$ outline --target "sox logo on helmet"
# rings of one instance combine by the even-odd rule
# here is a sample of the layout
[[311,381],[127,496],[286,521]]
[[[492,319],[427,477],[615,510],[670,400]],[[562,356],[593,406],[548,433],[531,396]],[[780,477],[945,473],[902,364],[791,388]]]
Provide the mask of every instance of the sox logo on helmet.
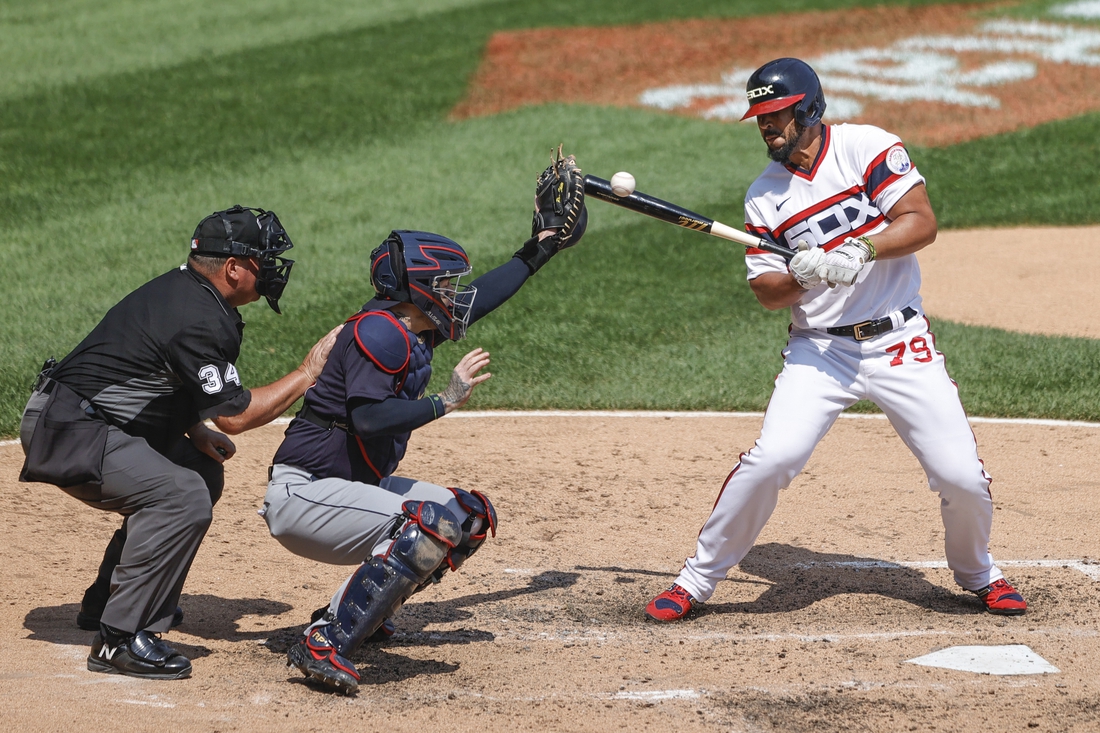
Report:
[[816,74],[810,66],[801,60],[792,58],[780,58],[762,66],[750,76],[747,85],[747,95],[750,105],[742,120],[795,106],[795,120],[803,126],[812,126],[822,119],[826,105],[820,82]]

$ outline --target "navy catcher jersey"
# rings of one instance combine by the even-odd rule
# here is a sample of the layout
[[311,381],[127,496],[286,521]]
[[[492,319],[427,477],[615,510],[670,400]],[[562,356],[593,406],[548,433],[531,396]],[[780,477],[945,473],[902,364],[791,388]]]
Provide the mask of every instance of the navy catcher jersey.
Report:
[[216,416],[240,414],[249,405],[251,394],[243,389],[235,365],[239,352],[245,323],[208,280],[186,264],[143,285],[114,306],[84,340],[61,361],[50,376],[94,404],[108,420],[130,435],[145,438],[151,447],[162,452],[200,420]]
[[[420,338],[386,310],[384,304],[373,300],[341,331],[317,382],[305,394],[305,405],[324,419],[350,424],[349,403],[358,398],[378,402],[391,398],[414,400],[423,397],[431,376],[432,342]],[[304,419],[294,419],[273,459],[274,464],[292,465],[324,478],[338,478],[372,484],[392,474],[405,454],[410,432],[362,438],[340,428],[326,429]]]

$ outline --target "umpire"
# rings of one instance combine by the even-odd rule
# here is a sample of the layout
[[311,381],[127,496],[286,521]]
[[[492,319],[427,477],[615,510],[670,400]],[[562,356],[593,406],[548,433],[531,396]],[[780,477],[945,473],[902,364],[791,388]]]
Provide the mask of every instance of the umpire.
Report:
[[238,206],[206,216],[195,230],[187,263],[145,284],[116,304],[84,340],[57,365],[47,361],[24,412],[19,435],[26,457],[20,480],[52,483],[92,507],[123,515],[122,527],[108,545],[98,578],[85,595],[77,623],[98,630],[87,663],[89,670],[155,679],[178,679],[190,676],[192,663],[158,636],[183,619],[177,606],[184,581],[212,518],[212,506],[223,492],[223,463],[236,449],[227,436],[203,425],[208,418],[225,433],[234,434],[268,423],[286,410],[316,381],[335,339],[335,330],[315,345],[300,367],[268,386],[244,390],[235,366],[245,325],[236,308],[264,297],[276,313],[294,261],[281,257],[293,245],[273,212]]

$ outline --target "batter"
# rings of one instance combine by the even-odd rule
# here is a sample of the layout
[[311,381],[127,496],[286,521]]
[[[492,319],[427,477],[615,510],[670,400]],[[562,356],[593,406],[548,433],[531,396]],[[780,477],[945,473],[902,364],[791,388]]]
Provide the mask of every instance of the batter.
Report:
[[779,491],[789,485],[842,411],[863,398],[878,404],[926,472],[930,488],[939,495],[947,561],[958,585],[977,594],[991,614],[1020,615],[1027,609],[1024,599],[1003,577],[988,550],[993,511],[989,477],[978,457],[975,438],[921,307],[919,269],[915,253],[935,240],[938,227],[921,177],[898,137],[870,125],[824,125],[825,98],[815,72],[801,60],[786,58],[767,63],[751,75],[747,88],[750,107],[744,118],[755,117],[772,162],[749,188],[745,201],[746,230],[797,250],[789,265],[783,257],[753,248],[746,252],[748,279],[756,298],[770,311],[790,307],[792,323],[782,369],[766,412],[760,438],[732,470],[676,582],[646,605],[646,614],[658,621],[673,621],[687,617],[696,603],[706,601],[729,570],[746,556],[777,504]]

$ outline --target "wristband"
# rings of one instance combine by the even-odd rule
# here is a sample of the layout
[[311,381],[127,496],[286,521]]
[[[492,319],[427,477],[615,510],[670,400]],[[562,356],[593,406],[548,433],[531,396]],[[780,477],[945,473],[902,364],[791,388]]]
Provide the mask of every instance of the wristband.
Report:
[[857,238],[857,241],[864,243],[867,247],[869,251],[869,261],[875,261],[877,254],[876,249],[873,243],[868,237],[864,235]]
[[433,408],[434,414],[433,419],[437,419],[446,413],[445,407],[441,397],[437,394],[431,394],[428,398]]

